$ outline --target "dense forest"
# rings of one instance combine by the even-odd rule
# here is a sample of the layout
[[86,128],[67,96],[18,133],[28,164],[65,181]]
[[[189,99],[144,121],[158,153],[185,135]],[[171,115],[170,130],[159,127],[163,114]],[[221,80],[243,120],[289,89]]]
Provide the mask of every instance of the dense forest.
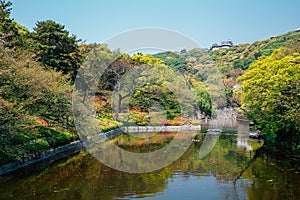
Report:
[[300,32],[298,29],[279,36],[273,37],[266,40],[254,42],[253,44],[241,44],[229,49],[222,49],[210,52],[211,56],[216,63],[222,75],[224,85],[226,100],[226,106],[237,107],[241,113],[247,115],[250,120],[256,122],[256,128],[261,130],[265,134],[266,144],[272,147],[277,147],[284,150],[300,151],[300,116],[299,112],[300,100]]
[[[74,115],[72,107],[72,98],[74,87],[79,88],[82,102],[93,102],[96,112],[97,123],[103,132],[125,125],[171,125],[194,124],[198,123],[199,118],[210,117],[216,117],[215,109],[236,108],[241,113],[256,123],[256,128],[261,129],[266,136],[267,144],[283,147],[300,153],[300,117],[298,112],[300,105],[300,33],[296,31],[251,44],[240,44],[228,49],[221,49],[214,51],[198,48],[187,51],[177,52],[164,52],[151,55],[138,54],[131,56],[125,53],[112,51],[104,44],[85,44],[78,38],[70,33],[63,25],[51,20],[38,21],[32,32],[11,18],[11,2],[1,0],[0,5],[0,156],[0,164],[16,160],[78,140],[74,123]],[[175,79],[174,73],[179,73],[186,88],[191,92],[192,100],[180,101],[177,94],[168,87],[168,82]],[[95,94],[90,94],[87,85],[92,84],[87,77],[93,77],[98,74],[91,66],[114,60],[109,65],[98,78]],[[125,86],[129,84],[141,86],[134,89]],[[183,86],[174,84],[174,89],[179,90]],[[184,112],[188,110],[193,110],[192,114]],[[132,76],[126,76],[127,72],[131,72]],[[188,109],[183,111],[182,105]],[[115,97],[116,91],[121,91]],[[122,106],[127,104],[129,108]]]

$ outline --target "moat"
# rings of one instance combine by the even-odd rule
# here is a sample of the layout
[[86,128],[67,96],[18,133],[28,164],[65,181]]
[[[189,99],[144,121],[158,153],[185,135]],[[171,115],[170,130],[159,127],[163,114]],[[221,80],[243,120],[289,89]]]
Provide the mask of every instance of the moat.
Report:
[[[193,142],[187,151],[177,160],[167,167],[159,170],[147,173],[132,174],[118,171],[107,167],[87,152],[83,152],[45,167],[40,167],[25,173],[23,169],[9,177],[0,177],[0,199],[42,199],[46,200],[59,199],[135,199],[139,198],[146,199],[270,199],[297,199],[300,195],[300,177],[299,168],[291,166],[298,163],[287,156],[282,158],[270,155],[262,150],[258,150],[263,145],[262,141],[255,140],[248,137],[249,129],[247,122],[239,122],[233,120],[213,121],[208,124],[202,124],[202,130],[195,133],[200,142]],[[212,149],[207,155],[201,155],[200,151],[204,138],[210,137],[204,132],[209,128],[219,128],[223,130],[222,134],[213,136],[216,140]],[[159,149],[161,144],[153,142],[146,147],[141,144],[126,145],[128,135],[121,135],[119,139],[122,147],[135,152]],[[164,139],[171,135],[170,133],[159,133]]]

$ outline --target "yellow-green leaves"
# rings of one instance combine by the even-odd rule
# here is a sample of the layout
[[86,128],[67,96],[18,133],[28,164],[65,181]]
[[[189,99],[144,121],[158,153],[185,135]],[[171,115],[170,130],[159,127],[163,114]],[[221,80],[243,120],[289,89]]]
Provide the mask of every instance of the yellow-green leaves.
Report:
[[240,90],[243,94],[241,99],[242,103],[242,108],[257,121],[260,122],[262,128],[267,132],[280,134],[287,133],[292,137],[295,137],[299,139],[300,125],[300,54],[298,53],[291,54],[287,49],[280,49],[275,51],[270,56],[261,58],[255,62],[251,64],[250,69],[242,76],[239,79],[242,83]]

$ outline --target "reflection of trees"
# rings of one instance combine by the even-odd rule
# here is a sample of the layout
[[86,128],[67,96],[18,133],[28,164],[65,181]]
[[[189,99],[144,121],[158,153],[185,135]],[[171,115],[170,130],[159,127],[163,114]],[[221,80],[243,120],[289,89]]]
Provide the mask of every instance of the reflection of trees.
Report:
[[192,142],[192,138],[195,136],[196,132],[186,132],[178,132],[170,142],[159,150],[143,153],[145,152],[140,152],[136,153],[131,151],[125,150],[113,144],[109,141],[98,139],[96,137],[88,141],[86,148],[99,160],[112,168],[127,172],[142,173],[147,172],[151,172],[155,170],[158,170],[169,165],[182,156],[182,155],[190,146]]
[[88,154],[80,154],[67,161],[68,162],[56,166],[45,171],[47,174],[42,174],[33,178],[22,179],[13,182],[16,184],[8,184],[0,189],[0,199],[6,199],[11,195],[10,191],[14,191],[14,197],[17,199],[34,199],[37,195],[39,199],[113,199],[116,197],[122,197],[130,195],[145,196],[149,194],[155,194],[164,190],[166,186],[166,179],[171,176],[171,171],[167,169],[162,170],[156,173],[132,174],[122,172],[109,168],[105,166]]
[[219,134],[206,134],[204,141],[203,141],[201,146],[199,150],[199,159],[202,159],[203,158],[210,153],[215,146],[219,138]]
[[220,138],[213,149],[207,156],[202,159],[199,167],[203,172],[208,173],[213,173],[217,179],[217,180],[234,181],[238,175],[252,158],[245,149],[241,149],[236,147],[236,136],[232,135],[221,135]]
[[251,186],[247,187],[247,191],[249,199],[298,199],[300,195],[299,185],[300,183],[300,173],[299,175],[300,165],[299,158],[280,152],[271,152],[263,148],[256,153],[256,158],[248,169],[244,172],[242,177],[255,182]]
[[[206,136],[201,134],[196,137],[203,142],[193,143],[180,159],[176,160],[173,164],[161,170],[149,173],[139,174],[130,174],[114,170],[105,166],[88,154],[81,154],[70,159],[63,163],[50,167],[38,176],[4,182],[0,183],[0,199],[6,199],[12,195],[17,199],[105,199],[113,199],[117,197],[135,196],[140,197],[154,195],[165,190],[169,178],[172,178],[172,174],[179,171],[185,174],[197,176],[201,177],[206,174],[209,176],[214,175],[220,184],[219,187],[224,187],[224,195],[231,199],[237,199],[242,195],[236,191],[242,189],[239,187],[245,188],[249,199],[295,199],[300,195],[300,191],[295,183],[299,183],[300,175],[296,173],[295,163],[298,161],[288,157],[267,156],[264,150],[259,150],[254,154],[242,148],[237,148],[236,143],[236,135],[221,135],[214,148],[203,158],[199,160],[199,151]],[[246,179],[254,183],[252,184],[243,184]],[[158,138],[153,138],[152,142],[154,145]],[[225,184],[232,183],[229,187]],[[135,146],[134,151],[139,150]]]
[[[219,180],[232,180],[241,169],[245,162],[252,158],[247,156],[245,150],[236,149],[236,145],[233,137],[229,136],[221,136],[220,139],[212,150],[207,156],[200,160],[199,153],[202,143],[196,143],[192,144],[182,157],[166,168],[155,172],[140,174],[131,174],[117,171],[107,167],[102,164],[89,155],[82,155],[76,156],[70,159],[65,163],[46,170],[46,174],[30,179],[20,180],[16,183],[12,184],[8,184],[0,189],[1,194],[0,198],[8,196],[9,191],[14,191],[14,194],[23,199],[33,199],[33,191],[39,191],[39,199],[62,199],[67,196],[70,199],[75,199],[79,196],[83,199],[112,199],[116,197],[132,196],[133,195],[142,196],[148,194],[155,194],[164,190],[167,183],[167,179],[172,177],[172,172],[177,171],[181,171],[188,174],[195,172],[195,174],[213,174]],[[200,135],[198,139],[204,141],[206,136]],[[24,196],[24,190],[28,195]],[[17,184],[19,187],[15,187]]]

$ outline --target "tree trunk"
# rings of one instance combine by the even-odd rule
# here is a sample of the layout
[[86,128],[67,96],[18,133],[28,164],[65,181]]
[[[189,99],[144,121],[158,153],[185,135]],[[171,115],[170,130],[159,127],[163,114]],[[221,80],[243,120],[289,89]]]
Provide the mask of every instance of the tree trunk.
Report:
[[115,109],[115,120],[118,120],[119,116],[119,114],[121,111],[122,96],[119,94],[118,95],[117,109]]

